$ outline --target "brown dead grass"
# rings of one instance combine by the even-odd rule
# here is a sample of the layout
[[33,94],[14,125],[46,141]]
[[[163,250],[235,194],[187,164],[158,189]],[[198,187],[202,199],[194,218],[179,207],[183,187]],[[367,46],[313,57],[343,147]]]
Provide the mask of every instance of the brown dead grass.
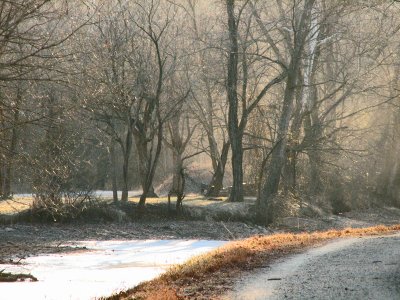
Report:
[[[32,207],[34,201],[33,197],[16,197],[14,198],[0,201],[0,215],[11,215],[19,213],[29,209]],[[213,205],[217,202],[224,203],[228,199],[225,197],[218,198],[219,201],[209,200],[203,196],[197,195],[187,195],[184,200],[184,205],[190,204],[189,205],[198,207],[202,206]],[[146,203],[149,204],[168,204],[168,197],[160,197],[158,198],[147,198]],[[137,204],[141,198],[138,197],[130,197],[129,201]],[[111,203],[113,199],[105,198],[99,198],[106,203]],[[172,197],[171,199],[173,206],[176,201],[176,197]]]
[[[207,197],[200,195],[193,194],[189,195],[186,195],[184,201],[184,205],[205,206],[212,204],[215,204],[216,202],[225,203],[227,202],[227,197],[221,197],[213,198],[213,200],[210,200],[206,198]],[[147,198],[146,200],[146,204],[167,204],[168,202],[168,197],[164,196],[156,198]],[[140,199],[139,197],[131,197],[127,199],[130,200],[128,201],[138,204]],[[172,195],[171,200],[175,204],[176,198],[177,197],[173,196]]]
[[15,214],[21,212],[30,208],[33,202],[33,198],[31,197],[20,197],[13,199],[9,199],[0,201],[0,214]]
[[388,226],[381,225],[367,228],[350,228],[342,230],[332,230],[321,232],[296,234],[286,233],[267,236],[256,236],[243,240],[230,243],[209,253],[198,256],[182,264],[174,266],[166,273],[153,280],[145,282],[134,288],[106,298],[110,300],[119,299],[148,299],[153,300],[164,299],[168,300],[185,299],[216,299],[233,286],[233,278],[238,277],[242,272],[266,265],[283,256],[299,252],[309,247],[319,245],[324,242],[339,238],[368,236],[388,234],[400,231],[400,225]]

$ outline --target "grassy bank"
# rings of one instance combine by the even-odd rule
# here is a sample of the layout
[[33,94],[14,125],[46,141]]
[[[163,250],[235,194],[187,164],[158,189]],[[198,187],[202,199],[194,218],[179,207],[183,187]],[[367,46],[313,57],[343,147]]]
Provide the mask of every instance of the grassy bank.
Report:
[[178,216],[175,209],[176,197],[172,197],[169,206],[168,197],[148,198],[146,202],[146,210],[143,212],[136,209],[139,202],[139,197],[130,197],[127,202],[120,202],[114,203],[110,198],[98,198],[88,201],[71,205],[60,205],[55,208],[38,206],[33,205],[34,201],[33,197],[17,197],[13,199],[0,201],[0,224],[9,224],[23,222],[47,222],[52,223],[57,222],[61,223],[72,222],[78,220],[83,222],[88,221],[127,222],[142,219],[154,220],[166,218],[174,218],[190,220],[207,220],[251,222],[254,218],[254,202],[232,203],[227,202],[225,198],[221,198],[210,200],[200,195],[190,195],[184,198],[183,206],[183,210]]
[[337,230],[331,230],[322,232],[293,234],[288,233],[265,236],[256,236],[244,240],[232,242],[225,246],[203,255],[198,256],[182,264],[172,267],[168,272],[153,280],[145,282],[134,288],[107,298],[108,300],[123,299],[165,299],[169,300],[182,299],[204,299],[217,298],[232,286],[234,280],[243,272],[267,265],[280,257],[300,252],[309,247],[318,245],[327,241],[339,238],[369,236],[394,233],[400,230],[400,225],[392,226],[379,226],[364,228]]

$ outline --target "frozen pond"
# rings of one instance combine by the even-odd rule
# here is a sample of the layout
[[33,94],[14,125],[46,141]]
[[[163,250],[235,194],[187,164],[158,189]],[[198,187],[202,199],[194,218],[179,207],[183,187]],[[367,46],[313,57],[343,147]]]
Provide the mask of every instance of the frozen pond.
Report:
[[97,297],[106,296],[118,291],[132,287],[143,281],[151,279],[162,273],[172,264],[181,263],[193,256],[209,251],[226,243],[222,241],[180,240],[146,240],[144,241],[91,241],[79,242],[78,246],[85,246],[91,250],[69,253],[63,253],[27,258],[22,266],[0,265],[0,270],[5,269],[5,272],[19,272],[30,273],[38,278],[39,282],[28,282],[0,283],[0,299],[28,299],[33,300],[54,299],[93,299]]

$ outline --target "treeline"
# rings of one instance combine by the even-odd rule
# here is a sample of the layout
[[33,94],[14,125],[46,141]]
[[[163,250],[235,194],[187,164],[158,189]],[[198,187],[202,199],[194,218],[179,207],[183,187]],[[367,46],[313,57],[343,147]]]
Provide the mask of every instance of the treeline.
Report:
[[399,187],[400,175],[398,154],[400,149],[399,72],[400,31],[399,4],[394,1],[288,0],[265,1],[255,0],[210,0],[82,1],[17,0],[0,2],[0,193],[4,199],[17,191],[32,191],[39,205],[50,207],[86,196],[85,190],[112,189],[115,201],[127,201],[129,189],[141,188],[140,208],[144,208],[147,197],[155,195],[154,185],[172,174],[171,191],[182,196],[185,180],[184,170],[201,156],[207,158],[212,178],[207,189],[207,196],[217,196],[222,188],[225,174],[228,169],[233,181],[229,201],[243,202],[244,192],[243,183],[249,183],[257,192],[260,223],[270,223],[288,199],[299,199],[316,206],[329,207],[337,213],[355,207],[385,204],[400,205]]

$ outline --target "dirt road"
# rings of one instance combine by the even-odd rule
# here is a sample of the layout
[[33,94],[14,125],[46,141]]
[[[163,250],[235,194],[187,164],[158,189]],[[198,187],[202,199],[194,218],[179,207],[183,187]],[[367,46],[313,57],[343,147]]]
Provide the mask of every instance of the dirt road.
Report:
[[294,256],[277,263],[239,280],[235,286],[235,290],[227,295],[224,299],[335,299],[400,299],[400,234],[396,235],[364,238],[356,238],[336,241],[322,247],[310,250],[306,253]]

